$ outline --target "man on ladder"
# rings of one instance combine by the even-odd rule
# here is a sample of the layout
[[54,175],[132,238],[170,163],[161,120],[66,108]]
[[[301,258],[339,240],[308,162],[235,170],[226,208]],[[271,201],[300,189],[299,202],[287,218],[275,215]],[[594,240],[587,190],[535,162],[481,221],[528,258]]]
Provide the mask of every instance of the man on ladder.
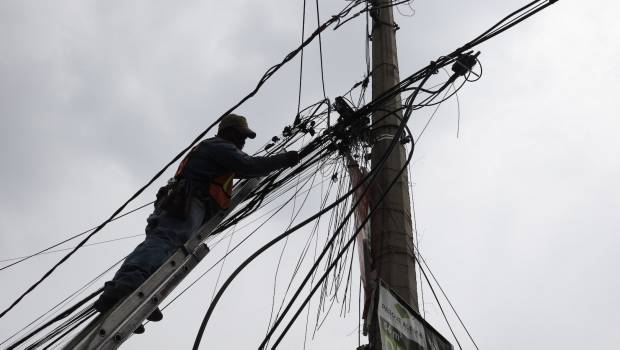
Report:
[[[240,177],[244,178],[264,176],[275,170],[296,165],[299,161],[299,154],[295,150],[268,157],[253,157],[242,152],[246,139],[256,137],[256,133],[249,128],[246,120],[243,116],[228,114],[220,120],[217,136],[203,141],[193,148],[181,162],[174,178],[158,191],[154,212],[147,218],[146,237],[125,260],[111,281],[105,283],[103,292],[93,306],[97,311],[104,313],[111,309],[114,305],[130,294],[144,282],[217,211],[228,208],[234,179]],[[151,321],[160,321],[164,316],[157,308],[147,319]],[[142,325],[134,333],[144,333]]]

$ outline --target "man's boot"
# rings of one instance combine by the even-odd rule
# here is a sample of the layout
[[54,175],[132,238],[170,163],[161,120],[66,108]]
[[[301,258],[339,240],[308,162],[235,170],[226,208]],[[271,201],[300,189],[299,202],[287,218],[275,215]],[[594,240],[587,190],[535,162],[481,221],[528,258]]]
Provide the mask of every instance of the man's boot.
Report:
[[158,306],[147,318],[147,320],[154,322],[157,322],[162,320],[163,319],[163,315]]
[[102,314],[108,311],[116,304],[132,292],[133,288],[125,285],[110,281],[105,283],[103,292],[100,296],[98,300],[94,303],[93,307]]

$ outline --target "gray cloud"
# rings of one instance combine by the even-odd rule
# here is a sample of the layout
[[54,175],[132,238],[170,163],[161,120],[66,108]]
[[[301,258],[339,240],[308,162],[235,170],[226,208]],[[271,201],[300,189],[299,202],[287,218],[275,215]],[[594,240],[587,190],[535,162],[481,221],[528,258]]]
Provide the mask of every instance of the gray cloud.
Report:
[[[618,24],[614,17],[619,5],[607,0],[594,6],[563,2],[481,47],[484,79],[465,87],[459,95],[461,112],[460,138],[456,138],[456,100],[444,104],[416,149],[412,178],[421,249],[483,349],[610,348],[619,341],[615,330],[620,283],[614,277],[617,263],[619,191],[617,88]],[[301,3],[191,2],[182,3],[65,1],[47,4],[5,0],[0,6],[0,160],[3,164],[0,189],[0,258],[19,255],[45,246],[102,220],[216,117],[253,88],[260,75],[300,42]],[[473,37],[523,2],[514,0],[501,2],[480,0],[472,2],[414,2],[415,17],[397,16],[401,77],[408,74]],[[219,321],[208,329],[208,345],[236,348],[254,347],[266,328],[273,274],[279,251],[275,250],[256,264],[235,283],[214,317]],[[132,249],[136,239],[82,252],[0,324],[3,338]],[[260,137],[248,146],[252,151],[294,118],[297,106],[298,60],[287,66],[239,111],[249,116]],[[213,289],[216,276],[210,276],[166,314],[164,323],[149,326],[149,336],[132,339],[126,348],[188,347]],[[327,91],[332,99],[364,76],[363,21],[361,17],[340,30],[323,35]],[[311,349],[350,348],[357,344],[357,336],[346,337],[357,324],[355,307],[347,318],[333,317],[312,342]],[[4,286],[1,300],[11,300],[59,257],[47,256],[15,270],[0,272]],[[321,99],[317,45],[305,50],[303,104]],[[285,225],[285,214],[266,228],[228,262],[221,276],[226,276],[239,261]],[[102,232],[101,239],[142,232],[145,212]],[[445,334],[449,334],[427,289],[425,297],[429,320]],[[300,232],[284,255],[292,262],[306,239]],[[418,112],[410,126],[419,133],[432,110]],[[284,348],[299,348],[303,341],[303,331],[296,330]],[[320,3],[323,20],[344,4]],[[307,33],[315,26],[314,8],[308,4]],[[240,322],[231,313],[244,315],[243,332],[234,329]],[[152,189],[140,200],[140,204],[152,200]]]

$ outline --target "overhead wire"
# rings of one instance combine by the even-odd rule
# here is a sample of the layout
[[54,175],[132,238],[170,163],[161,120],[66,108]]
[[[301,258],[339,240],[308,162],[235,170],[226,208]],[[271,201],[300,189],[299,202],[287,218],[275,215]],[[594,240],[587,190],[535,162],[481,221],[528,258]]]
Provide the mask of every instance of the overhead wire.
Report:
[[332,209],[352,194],[354,192],[350,191],[343,196],[339,198],[323,209],[287,230],[273,239],[262,247],[257,250],[240,265],[231,275],[222,286],[210,306],[198,332],[194,345],[194,349],[197,349],[200,345],[204,330],[214,309],[222,295],[235,277],[251,262],[265,251],[284,238],[308,224]]
[[[306,277],[289,302],[286,309],[274,324],[269,334],[259,346],[259,349],[263,349],[269,338],[274,333],[276,328],[283,319],[284,316],[292,306],[292,304],[299,294],[307,281],[309,275],[318,265],[326,250],[324,250],[319,257]],[[352,187],[354,191],[363,183],[370,179],[375,177],[379,169],[383,167],[388,156],[392,152],[398,141],[399,137],[394,137],[391,141],[385,153],[379,161],[377,166],[370,171],[360,183]],[[328,272],[334,267],[336,262],[345,252],[341,249],[336,258],[329,266],[327,270],[312,290],[310,295],[312,295],[321,284],[322,280],[326,278]],[[286,333],[292,323],[297,317],[310,298],[306,298],[298,310],[287,325],[282,334]],[[372,213],[376,209],[381,201],[389,191],[403,171],[402,168],[395,178],[371,211]],[[367,185],[359,196],[353,208],[347,215],[347,218],[351,216],[364,195],[369,189],[371,185]],[[406,123],[408,119],[408,115],[401,122],[395,135],[399,135],[407,128]],[[371,214],[361,224],[352,238],[345,245],[346,248],[352,242],[356,235],[364,226]],[[423,79],[420,86],[423,86],[433,73],[432,69]],[[275,348],[283,336],[281,335],[272,348]],[[418,92],[416,90],[411,101],[415,100]],[[331,238],[335,239],[338,230]],[[410,159],[408,159],[405,165],[408,165]]]
[[[77,234],[73,235],[66,239],[34,253],[24,256],[16,258],[11,258],[0,260],[0,262],[4,262],[19,259],[21,260],[7,265],[0,268],[0,271],[4,270],[8,268],[21,263],[36,256],[43,254],[48,251],[81,236],[96,229],[97,226],[95,226]],[[111,221],[115,221],[119,219],[134,213],[154,203],[154,201],[145,204],[131,210],[119,216]]]
[[[506,30],[511,26],[524,20],[530,16],[534,13],[538,12],[542,8],[536,8],[531,11],[530,11],[528,16],[526,16],[524,15],[519,17],[513,21],[509,22],[508,23],[506,26],[500,27],[494,31],[493,32],[489,32],[489,35],[486,37],[480,39],[479,42],[482,42],[483,39],[486,40]],[[456,59],[453,55],[452,57],[447,57],[449,58],[440,61],[436,66],[444,66],[452,62]],[[12,308],[20,300],[22,299],[20,298],[8,309],[3,312],[0,316],[1,317]],[[333,22],[336,23],[337,21],[337,27],[343,24],[344,23],[340,22],[340,18],[339,18]],[[415,74],[411,76],[409,81],[406,83],[410,83],[412,81],[411,78],[418,78],[420,77],[415,75],[417,74]],[[284,232],[288,234],[289,234],[295,231],[297,229],[294,227],[290,230],[286,230],[291,232]],[[338,260],[339,258],[333,261],[330,265],[332,269],[333,267]],[[102,228],[101,224],[95,231],[89,235],[89,237],[93,235],[92,234],[96,233],[97,230]],[[342,251],[342,249],[338,256],[340,257],[347,251]],[[369,110],[372,108],[370,106],[366,106],[366,109]],[[376,104],[380,103],[380,101],[372,101]],[[304,43],[308,43],[309,38],[308,40],[304,41]],[[397,90],[398,89],[393,89],[392,92]],[[349,196],[351,194],[349,193],[345,198]],[[117,213],[116,213],[111,217],[113,218]],[[556,1],[552,1],[548,4],[555,2]],[[38,283],[42,282],[42,280],[41,279]],[[321,284],[320,282],[316,285],[320,285]],[[274,346],[274,347],[277,346],[277,342]],[[77,249],[81,246],[77,245],[79,246],[75,249]],[[361,13],[365,12],[363,11],[359,12]],[[325,208],[326,209],[330,207],[329,206]],[[335,207],[331,207],[330,209],[332,209]],[[319,217],[323,214],[319,215],[317,216]],[[284,237],[282,235],[278,237]],[[335,202],[330,205],[330,206],[334,204]],[[298,225],[295,227],[299,228]],[[47,274],[43,279],[46,278]],[[66,257],[70,256],[71,252],[70,254]],[[103,223],[106,224],[107,224],[107,222]],[[416,91],[416,95],[418,91]],[[61,260],[61,264],[63,260]],[[35,286],[33,288],[37,286],[35,284]],[[25,294],[21,296],[25,296]],[[342,199],[342,196],[341,198],[338,199]],[[52,269],[50,272],[50,274],[52,270],[53,271]],[[545,5],[548,6],[548,5],[549,4]],[[432,101],[432,100],[433,99],[429,100]],[[171,164],[167,165],[170,166],[170,165]],[[127,204],[126,202],[125,206]],[[320,213],[315,214],[316,215]],[[216,300],[213,301],[216,302]],[[212,305],[214,305],[213,302]],[[209,313],[210,312],[206,313],[209,314]],[[320,35],[320,30],[319,33]],[[465,50],[461,51],[462,52]],[[242,99],[242,101],[241,104],[243,101]],[[316,216],[315,219],[317,218]],[[221,288],[220,291],[222,290]],[[204,319],[203,322],[204,324]],[[206,327],[206,322],[205,325]]]
[[275,212],[274,212],[257,227],[231,249],[227,252],[226,256],[222,257],[216,262],[205,272],[199,276],[168,303],[161,309],[163,310],[169,306],[175,301],[183,294],[185,293],[192,287],[210,271],[221,262],[229,255],[245,242],[248,239],[261,228],[278,213],[286,207],[286,206],[294,197],[291,196],[288,200],[280,205]]
[[[400,176],[407,167],[408,162],[411,158],[408,158],[407,163],[402,167],[388,187],[387,189],[378,200],[370,211],[366,218],[360,224],[358,228],[328,267],[319,280],[311,290],[309,294],[287,324],[282,332],[272,347],[272,350],[276,348],[282,340],[284,336],[288,331],[299,315],[299,314],[305,307],[311,298],[323,281],[328,275],[331,269],[333,269],[337,262],[348,249],[349,246],[354,242],[357,235],[372,215],[384,198],[385,196],[397,181]],[[391,144],[395,144],[393,140]]]
[[[275,303],[276,289],[276,285],[277,277],[285,250],[288,242],[289,237],[287,237],[284,242],[284,244],[280,254],[278,260],[274,277],[273,291],[271,311],[267,329],[268,330],[272,320]],[[295,205],[297,201],[293,201],[292,216],[290,221],[288,225],[285,230],[291,227],[294,221],[297,217],[303,208],[309,196],[310,192],[308,191],[305,196],[299,208],[296,211]],[[282,298],[285,299],[290,286],[290,282]],[[316,172],[312,178],[313,183],[316,178]],[[305,255],[301,255],[300,260]],[[296,272],[292,275],[294,276]],[[276,312],[279,313],[279,310]]]
[[[318,37],[319,49],[319,57],[321,74],[321,78],[322,90],[324,99],[328,99],[326,94],[325,81],[324,71],[323,56],[322,41],[322,37],[320,33],[319,33]],[[319,0],[315,0],[316,7],[317,27],[321,26],[320,25],[320,19]],[[305,3],[304,6],[305,8]],[[329,122],[328,125],[329,127]]]
[[[19,257],[11,258],[0,260],[0,262],[3,262],[15,260],[49,254],[56,253],[73,249],[76,247],[67,247],[69,248],[58,249],[56,250],[42,251],[34,255],[23,256]],[[144,236],[144,234],[135,234],[137,235],[132,235],[119,237],[112,239],[107,240],[94,242],[90,244],[85,244],[83,247],[97,246],[98,245],[115,242],[128,239]]]
[[[478,349],[478,346],[450,300],[441,285],[435,277],[432,271],[422,256],[420,251],[419,244],[415,206],[413,198],[410,198],[412,204],[413,226],[415,234],[416,244],[413,246],[414,250],[413,256],[416,261],[419,271],[423,273],[426,280],[430,285],[430,282],[424,271],[422,271],[422,265],[420,261],[424,262],[424,265],[433,278],[434,282],[439,288],[443,296],[446,300],[459,321],[463,329],[464,329],[473,345]],[[422,285],[420,283],[420,289],[422,293],[422,308],[424,313],[424,301]],[[391,215],[387,218],[395,223],[396,223],[396,219]],[[444,318],[450,328],[450,324],[444,313]],[[439,299],[436,298],[436,294],[433,292],[437,303],[441,303]],[[432,116],[424,127],[426,127],[432,118]],[[439,106],[439,104],[433,114],[434,115]],[[459,343],[453,332],[455,340]],[[419,138],[415,143],[419,143]],[[433,287],[429,285],[429,287]]]
[[[83,285],[74,292],[64,299],[59,302],[47,311],[25,326],[19,330],[15,332],[9,337],[1,342],[0,345],[2,345],[6,343],[15,337],[34,324],[38,322],[59,308],[63,305],[72,300],[78,295],[84,292],[84,291],[116,266],[120,264],[125,258],[126,256],[117,261],[113,264],[108,267],[103,271]],[[26,336],[28,339],[35,335],[35,334],[39,332],[32,332]],[[37,327],[42,324],[47,321],[42,321]]]
[[[231,250],[228,251],[222,259],[221,259],[216,263],[208,270],[206,271],[208,272],[214,267],[224,260],[226,257],[227,256],[242,243],[243,243],[243,241],[238,244]],[[199,279],[207,273],[205,271],[205,273],[184,290],[183,292],[178,295],[168,304],[164,307],[164,308],[168,306],[175,300],[195,283]],[[281,205],[281,208],[284,208],[288,202],[288,201]],[[256,232],[262,225],[261,226],[255,229],[252,233],[252,234]],[[267,219],[263,224],[269,221],[269,219]],[[250,234],[246,239],[249,238]],[[294,196],[290,198],[294,198]],[[245,241],[245,239],[243,240]],[[58,331],[57,329],[56,331]],[[308,180],[309,182],[309,179]],[[274,214],[275,216],[275,213]]]
[[[302,173],[303,172],[300,172],[300,176]],[[319,151],[319,153],[320,153],[320,152]]]
[[204,130],[198,134],[190,144],[180,152],[151,178],[148,182],[139,189],[127,200],[107,219],[84,238],[77,246],[61,259],[38,280],[28,288],[4,310],[0,314],[0,319],[16,306],[25,296],[29,294],[45,280],[61,265],[66,261],[93,236],[101,230],[118,215],[122,212],[126,206],[134,200],[140,195],[152,184],[171,166],[180,159],[192,148],[226,115],[231,113],[257,93],[267,80],[268,80],[283,66],[297,55],[306,46],[313,41],[316,36],[332,24],[340,25],[340,19],[348,15],[351,10],[361,4],[361,0],[351,1],[342,11],[325,22],[320,26],[297,48],[292,51],[279,63],[269,68],[259,81],[254,89],[220,116]]
[[[303,71],[304,51],[302,47],[300,55],[299,83],[298,92],[297,119],[299,116],[301,105],[302,84],[303,76]],[[306,8],[306,0],[303,0],[302,22],[301,41],[303,44],[305,32]]]
[[[465,50],[461,48],[453,54],[446,57],[440,58],[439,62],[433,62],[432,64],[435,68],[439,67],[443,67],[456,61],[458,57]],[[215,301],[212,303],[203,320],[203,324],[201,326],[201,330],[198,335],[195,344],[195,349],[199,343],[201,335],[202,336],[201,332],[203,331],[207,321],[214,306]],[[392,88],[392,91],[399,89],[404,85],[410,84],[410,82],[419,79],[419,75],[424,69],[409,77],[406,81],[400,83],[401,86],[399,86]],[[427,103],[431,102],[436,98],[432,96],[424,102],[428,102]],[[245,263],[253,259],[254,255],[244,262]],[[315,289],[313,289],[313,293],[320,284],[321,283],[317,283]],[[446,83],[440,91],[443,91],[447,85]],[[230,277],[233,277],[240,270],[236,270],[236,272]],[[330,265],[332,269],[336,261],[335,261]],[[373,101],[377,104],[382,103],[379,101]],[[417,106],[411,105],[411,110]],[[384,95],[388,95],[390,91],[389,91]],[[341,254],[345,254],[344,253],[341,249]],[[372,108],[367,106],[368,110]],[[258,250],[255,254],[260,253]],[[242,268],[243,264],[239,267]],[[274,346],[277,346],[277,342]]]

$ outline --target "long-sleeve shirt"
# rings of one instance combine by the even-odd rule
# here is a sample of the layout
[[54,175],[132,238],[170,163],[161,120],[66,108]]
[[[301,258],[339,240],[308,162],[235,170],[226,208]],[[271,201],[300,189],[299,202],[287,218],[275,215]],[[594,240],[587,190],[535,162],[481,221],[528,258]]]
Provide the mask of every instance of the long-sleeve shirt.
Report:
[[226,174],[234,172],[237,177],[257,177],[266,175],[273,171],[284,167],[286,163],[286,156],[282,154],[266,157],[256,157],[250,156],[238,149],[235,145],[228,141],[216,136],[212,138],[202,141],[189,155],[186,163],[181,172],[181,177],[200,182],[209,182],[216,177]]

